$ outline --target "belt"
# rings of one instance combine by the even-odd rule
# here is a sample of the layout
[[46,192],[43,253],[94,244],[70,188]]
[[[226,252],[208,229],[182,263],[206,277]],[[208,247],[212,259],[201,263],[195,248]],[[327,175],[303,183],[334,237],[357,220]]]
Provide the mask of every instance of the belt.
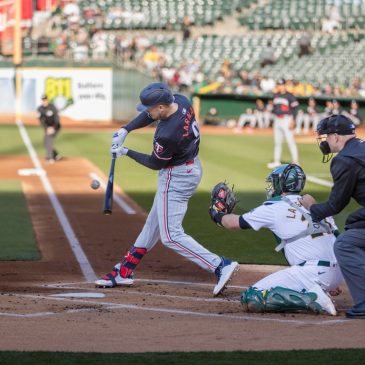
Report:
[[164,167],[164,169],[177,167],[179,166],[186,165],[190,165],[194,164],[194,159],[193,159],[179,165],[169,165]]
[[316,266],[331,267],[336,267],[338,265],[337,263],[323,260],[315,261],[316,260],[312,260],[308,261],[304,261],[301,263],[297,265],[300,266],[305,266],[307,264],[312,264]]
[[278,118],[283,118],[287,116],[291,116],[288,114],[283,114],[281,115],[274,115]]

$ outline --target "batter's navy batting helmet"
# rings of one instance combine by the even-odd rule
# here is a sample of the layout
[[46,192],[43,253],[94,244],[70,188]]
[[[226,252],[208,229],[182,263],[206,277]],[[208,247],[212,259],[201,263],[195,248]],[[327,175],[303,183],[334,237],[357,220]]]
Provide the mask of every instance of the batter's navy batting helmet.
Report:
[[355,126],[353,122],[349,118],[345,116],[340,114],[341,115],[332,115],[321,120],[317,127],[317,134],[320,135],[327,134],[331,134],[335,133],[341,135],[350,135],[355,134]]
[[166,104],[168,105],[174,102],[174,97],[171,91],[166,84],[162,83],[152,83],[143,89],[140,94],[140,98],[141,104],[137,105],[137,110],[141,112],[153,106],[160,104]]

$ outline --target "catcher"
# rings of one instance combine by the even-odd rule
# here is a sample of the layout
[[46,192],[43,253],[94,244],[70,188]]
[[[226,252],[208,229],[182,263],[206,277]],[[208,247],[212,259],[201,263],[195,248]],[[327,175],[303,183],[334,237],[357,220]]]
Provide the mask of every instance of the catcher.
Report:
[[212,200],[209,212],[212,219],[217,225],[229,229],[253,229],[257,231],[263,228],[268,228],[273,232],[278,242],[277,251],[283,251],[290,267],[274,273],[262,279],[251,286],[241,294],[241,302],[248,311],[255,312],[274,312],[311,311],[317,313],[326,312],[331,315],[336,315],[336,309],[328,294],[336,295],[340,294],[339,284],[344,280],[334,254],[333,247],[338,230],[332,217],[317,223],[313,222],[309,213],[299,202],[301,192],[304,188],[306,177],[301,167],[295,164],[284,164],[274,169],[267,178],[267,200],[260,206],[243,215],[237,215],[232,213],[237,201],[233,192],[225,183],[220,183],[212,190]]

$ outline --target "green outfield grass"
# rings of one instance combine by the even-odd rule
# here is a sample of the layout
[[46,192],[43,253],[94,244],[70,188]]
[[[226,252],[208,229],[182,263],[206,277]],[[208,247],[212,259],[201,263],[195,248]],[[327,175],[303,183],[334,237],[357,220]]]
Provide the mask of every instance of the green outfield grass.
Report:
[[[265,165],[272,159],[273,139],[269,136],[241,135],[203,135],[200,152],[204,172],[202,181],[196,193],[190,201],[188,210],[184,223],[185,230],[205,246],[216,253],[236,259],[243,263],[276,264],[285,264],[282,255],[274,252],[275,242],[272,233],[267,230],[256,232],[251,230],[239,231],[228,231],[213,225],[208,214],[211,188],[222,179],[235,184],[235,190],[240,200],[236,209],[237,213],[247,212],[265,200],[265,179],[270,171]],[[64,156],[83,156],[89,159],[103,170],[107,175],[110,161],[109,149],[112,132],[74,132],[63,129],[56,142],[57,147]],[[116,173],[116,182],[139,204],[148,211],[152,203],[156,189],[157,173],[142,166],[127,157],[117,160]],[[298,144],[302,166],[307,174],[321,177],[331,181],[328,164],[321,164],[321,155],[315,143],[311,144]],[[5,145],[0,147],[0,152],[20,154],[25,152],[15,126],[0,126]],[[152,146],[152,133],[146,129],[146,133],[132,133],[127,137],[126,146],[150,154]],[[26,127],[39,156],[43,159],[44,151],[42,143],[43,133],[40,127]],[[313,195],[320,201],[325,200],[330,189],[307,182],[305,192]],[[341,230],[347,215],[355,206],[354,202],[335,218]],[[289,154],[284,144],[284,160],[289,160]],[[5,132],[12,138],[12,143],[4,137]]]
[[218,365],[241,364],[268,365],[266,364],[295,365],[305,365],[309,364],[322,365],[364,364],[365,350],[359,349],[350,349],[346,350],[334,349],[328,349],[326,350],[287,351],[235,352],[197,352],[193,353],[189,352],[179,353],[146,353],[136,354],[116,353],[112,354],[90,353],[69,353],[59,352],[55,353],[43,352],[4,352],[0,353],[0,363],[4,365],[13,365],[17,364],[28,365],[67,365],[71,364],[78,365],[122,365],[126,364],[141,365],[176,365],[180,364],[199,365]]
[[0,260],[36,260],[40,258],[36,243],[32,226],[28,212],[25,197],[22,191],[22,187],[20,181],[0,180],[0,220],[1,224],[0,247]]

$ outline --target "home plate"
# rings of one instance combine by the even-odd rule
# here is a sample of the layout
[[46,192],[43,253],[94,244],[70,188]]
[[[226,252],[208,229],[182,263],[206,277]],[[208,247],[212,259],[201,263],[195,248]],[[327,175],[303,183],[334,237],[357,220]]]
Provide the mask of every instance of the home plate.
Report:
[[42,169],[36,168],[24,168],[22,169],[18,169],[18,174],[21,176],[42,176],[46,175],[46,171]]
[[85,298],[104,298],[105,296],[105,294],[103,293],[89,292],[81,292],[77,293],[69,293],[53,294],[48,296],[57,297],[68,297]]

